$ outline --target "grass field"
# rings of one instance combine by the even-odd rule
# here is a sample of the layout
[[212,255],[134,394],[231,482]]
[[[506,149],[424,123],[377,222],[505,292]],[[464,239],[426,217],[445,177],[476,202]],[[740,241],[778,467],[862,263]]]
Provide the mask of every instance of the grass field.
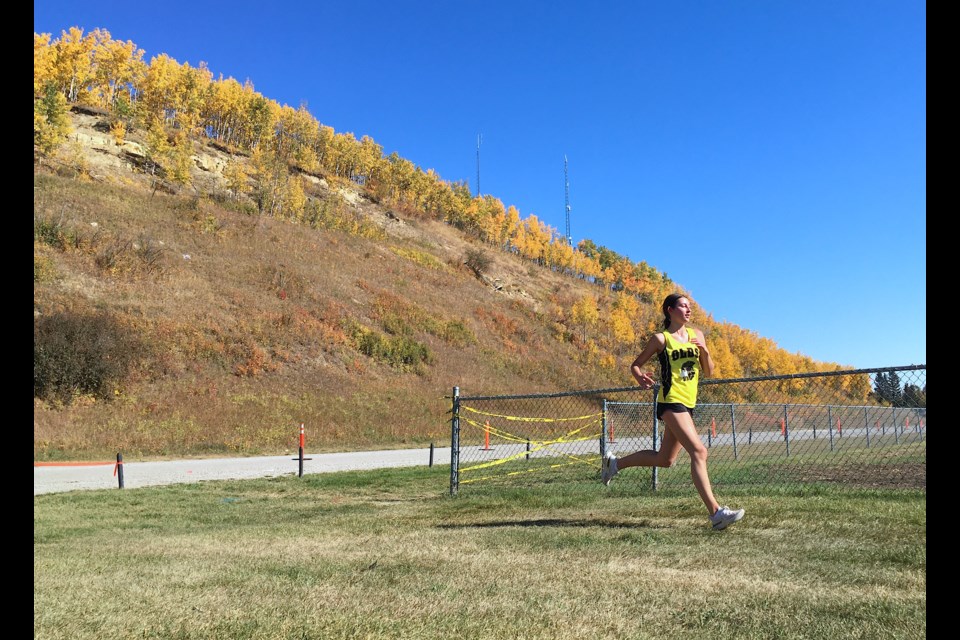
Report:
[[652,491],[627,482],[604,487],[594,480],[545,483],[534,488],[507,488],[475,483],[451,498],[447,467],[420,467],[135,489],[47,494],[34,498],[34,638],[509,638],[575,640],[586,638],[926,638],[926,496],[924,490],[805,488],[717,488],[720,502],[747,509],[745,520],[723,532],[710,530],[704,509],[691,487]]

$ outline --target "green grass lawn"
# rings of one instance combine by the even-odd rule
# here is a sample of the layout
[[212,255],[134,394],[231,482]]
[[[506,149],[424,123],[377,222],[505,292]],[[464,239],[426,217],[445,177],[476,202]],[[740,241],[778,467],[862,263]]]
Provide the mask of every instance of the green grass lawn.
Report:
[[85,491],[34,497],[34,634],[36,638],[508,638],[576,640],[587,638],[926,638],[926,494],[923,490],[850,489],[820,486],[717,489],[721,502],[746,509],[745,519],[722,533],[710,530],[704,507],[690,486],[656,491],[629,483],[604,487],[592,477],[522,488],[473,483],[451,498],[447,467],[420,467],[120,490]]

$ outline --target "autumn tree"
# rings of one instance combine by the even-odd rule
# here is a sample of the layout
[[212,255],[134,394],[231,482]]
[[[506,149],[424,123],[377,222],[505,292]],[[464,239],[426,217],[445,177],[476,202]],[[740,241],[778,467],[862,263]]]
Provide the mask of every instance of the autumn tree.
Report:
[[151,59],[144,76],[137,105],[139,119],[151,128],[156,122],[165,123],[173,118],[172,110],[176,88],[176,84],[180,76],[179,64],[167,54],[161,54]]
[[177,68],[172,95],[169,96],[170,101],[167,107],[172,116],[172,123],[176,128],[185,131],[191,138],[196,138],[199,134],[204,116],[212,75],[205,63],[201,63],[195,68],[185,62]]
[[126,124],[123,120],[115,120],[110,126],[110,132],[117,146],[123,145],[127,133]]
[[43,97],[34,103],[34,136],[35,148],[40,158],[48,158],[66,140],[72,130],[68,115],[66,98],[59,92],[53,83],[48,83]]
[[189,185],[191,181],[191,175],[190,170],[193,164],[192,142],[186,131],[178,130],[174,137],[173,144],[168,146],[164,158],[167,178],[176,185]]
[[91,89],[95,103],[102,108],[113,109],[121,98],[129,102],[129,95],[140,82],[146,71],[146,66],[143,60],[144,51],[137,48],[132,41],[123,42],[112,39],[106,30],[94,30],[95,40],[91,54],[94,60],[93,76]]
[[307,201],[303,186],[303,179],[297,175],[293,175],[288,178],[284,189],[283,200],[283,215],[301,222],[303,221],[304,217],[305,206]]
[[580,330],[581,340],[585,343],[587,339],[587,335],[588,329],[595,327],[599,320],[599,311],[597,298],[587,295],[577,300],[573,305],[571,312],[571,318],[573,322]]
[[249,176],[245,167],[245,164],[231,159],[224,168],[223,173],[227,183],[227,187],[232,194],[235,200],[240,200],[241,197],[248,194],[250,190],[248,181]]
[[42,97],[45,92],[45,88],[50,82],[55,85],[56,57],[56,50],[50,45],[51,34],[38,34],[34,33],[34,83],[35,99]]
[[282,190],[284,186],[284,178],[286,174],[286,166],[276,156],[271,149],[261,148],[256,148],[251,155],[250,160],[251,176],[253,183],[253,195],[257,203],[258,211],[263,214],[276,215],[282,202]]
[[83,30],[77,27],[72,27],[67,31],[62,31],[61,36],[53,45],[55,50],[54,79],[58,89],[65,97],[69,103],[82,102],[86,92],[94,77],[92,52],[96,39],[94,34],[84,35]]

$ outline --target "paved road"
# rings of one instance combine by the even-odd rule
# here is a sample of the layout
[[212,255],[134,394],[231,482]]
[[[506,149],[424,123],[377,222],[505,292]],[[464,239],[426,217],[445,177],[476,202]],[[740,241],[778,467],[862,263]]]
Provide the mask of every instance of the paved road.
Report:
[[[124,488],[132,488],[209,480],[246,479],[299,474],[299,462],[295,455],[284,456],[139,462],[125,460],[123,466]],[[305,453],[304,474],[397,467],[427,465],[430,461],[430,449],[425,448],[320,454]],[[114,473],[114,463],[95,466],[34,466],[34,495],[90,489],[119,488],[118,478]],[[795,442],[830,439],[845,444],[862,442],[867,446],[878,438],[899,443],[925,438],[925,427],[912,429],[888,430],[880,434],[868,429],[845,429],[841,432],[800,430],[790,432],[789,441]],[[460,464],[467,464],[522,455],[525,445],[497,445],[485,450],[477,446],[461,447]],[[559,444],[531,453],[535,457],[567,454],[584,454],[591,445],[581,442]],[[739,444],[784,442],[784,437],[777,431],[739,434]],[[652,446],[651,438],[620,438],[616,444],[607,446],[619,454]],[[434,449],[433,464],[449,467],[451,450],[447,447]],[[726,433],[712,442],[713,448],[733,445],[732,435]],[[703,443],[708,444],[707,436],[701,436]]]
[[[164,461],[123,461],[124,489],[210,480],[243,479],[295,475],[299,473],[299,461],[296,455],[282,456]],[[304,453],[303,475],[340,471],[426,465],[430,463],[430,448],[319,454]],[[115,465],[112,463],[94,466],[34,466],[34,495],[82,490],[119,488],[118,478],[115,474]],[[433,465],[450,465],[450,448],[434,448]]]

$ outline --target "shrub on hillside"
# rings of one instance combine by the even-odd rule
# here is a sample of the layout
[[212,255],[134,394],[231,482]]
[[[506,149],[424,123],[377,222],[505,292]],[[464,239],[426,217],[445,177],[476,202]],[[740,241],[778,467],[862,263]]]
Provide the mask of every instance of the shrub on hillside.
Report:
[[41,284],[53,281],[57,276],[57,271],[50,257],[45,255],[34,252],[34,284]]
[[423,367],[432,363],[433,359],[432,355],[426,346],[406,336],[386,336],[375,331],[359,325],[354,325],[351,330],[352,338],[356,349],[365,355],[387,364],[392,367],[404,371],[412,371],[419,374],[423,373]]
[[477,343],[478,341],[476,336],[470,328],[460,320],[453,320],[444,324],[441,331],[438,335],[447,342],[456,346],[462,347]]
[[478,277],[488,270],[493,261],[487,253],[480,249],[469,249],[464,258],[464,264],[474,272]]
[[78,396],[86,394],[101,399],[111,398],[123,382],[141,350],[139,342],[113,318],[107,315],[80,315],[67,312],[47,316],[42,315],[35,319],[34,340],[34,398],[67,404]]

